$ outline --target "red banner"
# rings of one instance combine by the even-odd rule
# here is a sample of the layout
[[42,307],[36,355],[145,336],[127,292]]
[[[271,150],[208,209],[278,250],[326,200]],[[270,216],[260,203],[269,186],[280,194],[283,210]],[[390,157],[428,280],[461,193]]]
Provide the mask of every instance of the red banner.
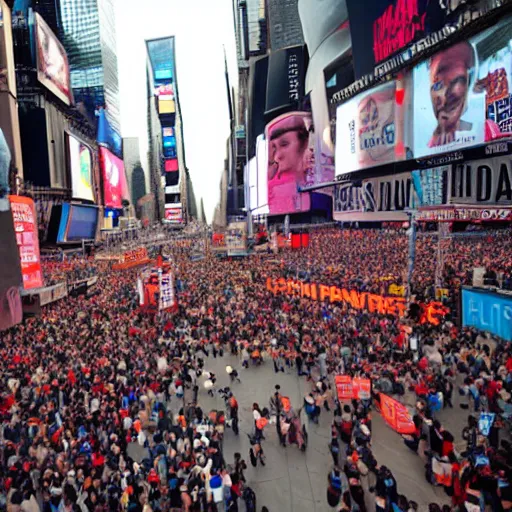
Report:
[[345,375],[340,375],[335,377],[335,383],[339,400],[342,401],[346,400],[350,400],[353,398],[353,394],[352,377]]
[[369,399],[371,398],[371,383],[370,379],[362,378],[359,377],[353,378],[347,375],[339,375],[335,377],[335,382],[338,398],[340,401],[356,399],[356,400]]
[[11,206],[13,221],[17,244],[19,249],[21,266],[23,279],[23,286],[25,290],[43,287],[43,282],[40,259],[37,223],[35,208],[33,200],[27,197],[10,195],[9,199]]
[[381,393],[380,396],[380,402],[381,414],[388,425],[400,434],[413,434],[416,429],[412,418],[409,412],[405,406],[396,400],[388,396]]
[[123,270],[135,267],[141,265],[146,264],[150,262],[147,251],[146,247],[142,247],[137,249],[125,252],[120,262],[113,265],[113,270]]

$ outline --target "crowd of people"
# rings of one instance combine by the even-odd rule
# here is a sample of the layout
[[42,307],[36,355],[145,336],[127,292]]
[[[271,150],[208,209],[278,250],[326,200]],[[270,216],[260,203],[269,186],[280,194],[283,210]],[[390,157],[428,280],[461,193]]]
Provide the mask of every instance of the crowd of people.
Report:
[[[450,510],[510,510],[512,450],[506,439],[507,421],[510,417],[512,385],[512,349],[507,345],[469,329],[460,329],[449,323],[433,326],[391,316],[269,291],[264,284],[267,275],[281,275],[284,268],[305,267],[310,279],[381,292],[392,276],[400,286],[407,263],[407,239],[404,233],[389,231],[322,231],[312,235],[308,250],[286,251],[277,258],[254,256],[240,260],[220,260],[208,255],[198,262],[190,259],[191,244],[170,242],[165,249],[175,267],[178,308],[165,313],[141,310],[137,294],[138,269],[114,272],[109,262],[91,264],[90,260],[51,264],[47,269],[55,279],[93,267],[99,278],[97,295],[70,297],[43,308],[43,314],[0,334],[1,403],[0,506],[14,512],[92,511],[217,511],[254,510],[257,498],[245,478],[245,457],[239,453],[227,462],[223,455],[225,425],[236,423],[239,404],[229,389],[216,390],[216,377],[208,368],[208,358],[237,353],[243,366],[256,365],[265,357],[272,358],[275,373],[292,366],[311,386],[301,407],[294,409],[277,387],[268,407],[252,404],[254,425],[250,433],[251,450],[248,455],[253,466],[265,465],[264,447],[270,423],[275,424],[279,442],[307,451],[307,425],[334,411],[330,446],[334,466],[329,473],[328,503],[338,510],[414,511],[416,504],[400,493],[392,472],[372,455],[372,413],[380,392],[414,404],[414,431],[403,442],[426,461],[428,483],[444,486],[451,500]],[[467,280],[472,266],[492,266],[497,271],[511,271],[506,252],[510,234],[499,233],[491,244],[467,239],[452,240],[446,256],[446,285],[450,290]],[[464,395],[468,426],[464,431],[465,447],[461,452],[453,439],[460,434],[445,431],[435,416],[440,408],[453,406],[453,393]],[[374,399],[339,404],[332,381],[333,374],[369,377]],[[414,283],[424,289],[433,284],[434,239],[419,236]],[[210,410],[201,405],[204,394],[198,384],[206,379],[209,392],[225,395],[226,411]],[[481,410],[495,415],[487,433],[480,427]],[[472,250],[457,254],[462,244],[471,244]],[[418,350],[413,350],[412,337],[420,340]],[[432,502],[432,512],[441,506]]]
[[[284,259],[291,273],[303,272],[308,274],[312,280],[347,288],[385,295],[389,294],[389,284],[404,285],[407,280],[409,249],[409,236],[406,229],[379,230],[375,229],[355,230],[329,228],[310,232],[308,249],[300,251],[289,251]],[[495,276],[495,281],[504,287],[510,290],[512,283],[512,261],[508,253],[512,242],[512,230],[495,230],[483,232],[478,231],[441,237],[443,260],[440,286],[452,291],[463,285],[472,285],[474,267],[485,267],[487,271]],[[435,284],[439,236],[434,232],[419,232],[417,236],[415,263],[411,286],[413,294],[428,298],[435,298]]]

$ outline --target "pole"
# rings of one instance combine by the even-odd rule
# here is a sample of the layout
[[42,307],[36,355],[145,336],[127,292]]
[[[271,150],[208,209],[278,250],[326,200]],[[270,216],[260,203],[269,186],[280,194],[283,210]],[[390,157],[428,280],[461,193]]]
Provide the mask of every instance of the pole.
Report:
[[407,302],[410,303],[411,290],[411,286],[412,276],[414,268],[416,251],[416,221],[415,217],[414,212],[407,212],[410,220],[409,235],[409,251],[408,262],[407,285]]

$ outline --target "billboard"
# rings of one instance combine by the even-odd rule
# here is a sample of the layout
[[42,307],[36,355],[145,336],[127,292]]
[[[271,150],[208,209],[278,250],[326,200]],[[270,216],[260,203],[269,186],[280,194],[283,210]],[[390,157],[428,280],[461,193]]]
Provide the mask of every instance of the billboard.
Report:
[[485,290],[469,289],[464,288],[462,291],[462,321],[464,326],[471,326],[484,331],[488,331],[508,341],[512,341],[512,297]]
[[122,200],[128,197],[128,190],[123,161],[104,147],[100,146],[99,151],[103,182],[104,202],[105,206],[109,207],[118,208],[122,208]]
[[0,229],[2,240],[0,244],[0,260],[2,263],[0,266],[0,331],[7,329],[21,321],[22,317],[22,306],[19,288],[22,284],[22,278],[20,260],[20,255],[16,240],[13,222],[13,217],[10,208],[10,203],[6,196],[0,199]]
[[247,254],[247,224],[244,222],[235,222],[228,225],[225,235],[225,240],[228,256],[238,256]]
[[37,76],[39,81],[51,92],[67,105],[73,104],[73,97],[70,79],[70,71],[69,64],[66,52],[59,40],[39,14],[35,12],[35,31],[37,62]]
[[311,204],[309,193],[298,193],[298,187],[304,186],[314,181],[314,139],[310,137],[310,128],[312,124],[311,114],[303,112],[293,112],[281,116],[270,122],[265,129],[265,138],[267,142],[268,153],[267,157],[268,199],[269,211],[271,215],[295,213],[309,211]]
[[434,154],[447,152],[484,143],[484,142],[511,135],[512,121],[511,96],[510,85],[512,77],[512,52],[510,48],[512,21],[510,17],[467,41],[461,42],[437,53],[431,58],[415,67],[413,72],[414,80],[414,156],[418,158]]
[[23,288],[26,290],[42,287],[43,281],[40,258],[37,222],[35,207],[33,200],[27,197],[17,196],[9,196],[14,227],[21,265],[21,269],[23,281]]
[[449,182],[451,174],[450,166],[446,165],[429,169],[425,169],[412,171],[412,176],[414,187],[418,200],[418,207],[428,207],[444,205],[448,204],[449,192]]
[[183,217],[182,210],[181,206],[177,207],[169,205],[165,205],[165,219],[167,222],[174,223],[182,223],[183,221]]
[[404,221],[408,220],[407,210],[413,209],[419,204],[411,173],[401,173],[396,175],[366,179],[336,186],[334,196],[334,219],[341,221]]
[[413,0],[346,0],[350,23],[355,72],[357,80],[366,75],[382,76],[403,66],[420,52],[437,45],[456,31],[505,3],[503,0],[474,1],[464,0],[451,1]]
[[67,222],[66,241],[94,240],[96,238],[96,234],[98,219],[98,208],[95,206],[75,205],[71,205]]
[[257,198],[257,210],[251,213],[259,215],[261,214],[269,214],[268,195],[268,145],[263,134],[256,138],[256,176]]
[[70,170],[72,187],[72,194],[74,198],[84,199],[94,201],[94,195],[92,181],[92,156],[90,148],[74,137],[68,134],[67,138]]
[[398,105],[396,101],[397,91],[397,83],[390,82],[363,93],[339,106],[337,110],[336,143],[336,174],[338,175],[366,168],[389,163],[404,158],[403,124],[399,125],[400,121]]
[[107,118],[104,108],[100,108],[98,116],[98,127],[97,140],[99,145],[103,146],[120,158],[123,156],[122,138],[111,126]]
[[274,112],[284,111],[283,109],[296,109],[300,100],[304,97],[305,77],[305,51],[303,46],[297,46],[270,53],[268,65],[268,73],[266,87],[266,92],[265,115]]
[[512,205],[512,158],[505,156],[473,161],[452,165],[450,184],[450,203],[455,204],[470,204],[475,206],[494,205]]

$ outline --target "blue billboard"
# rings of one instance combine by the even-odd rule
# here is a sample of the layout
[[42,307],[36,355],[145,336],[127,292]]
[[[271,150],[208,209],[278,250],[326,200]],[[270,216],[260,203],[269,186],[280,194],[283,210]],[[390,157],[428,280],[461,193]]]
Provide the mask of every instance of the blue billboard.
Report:
[[462,289],[462,320],[464,326],[471,326],[484,331],[488,331],[508,341],[512,341],[512,296],[505,295],[489,291],[471,289]]

